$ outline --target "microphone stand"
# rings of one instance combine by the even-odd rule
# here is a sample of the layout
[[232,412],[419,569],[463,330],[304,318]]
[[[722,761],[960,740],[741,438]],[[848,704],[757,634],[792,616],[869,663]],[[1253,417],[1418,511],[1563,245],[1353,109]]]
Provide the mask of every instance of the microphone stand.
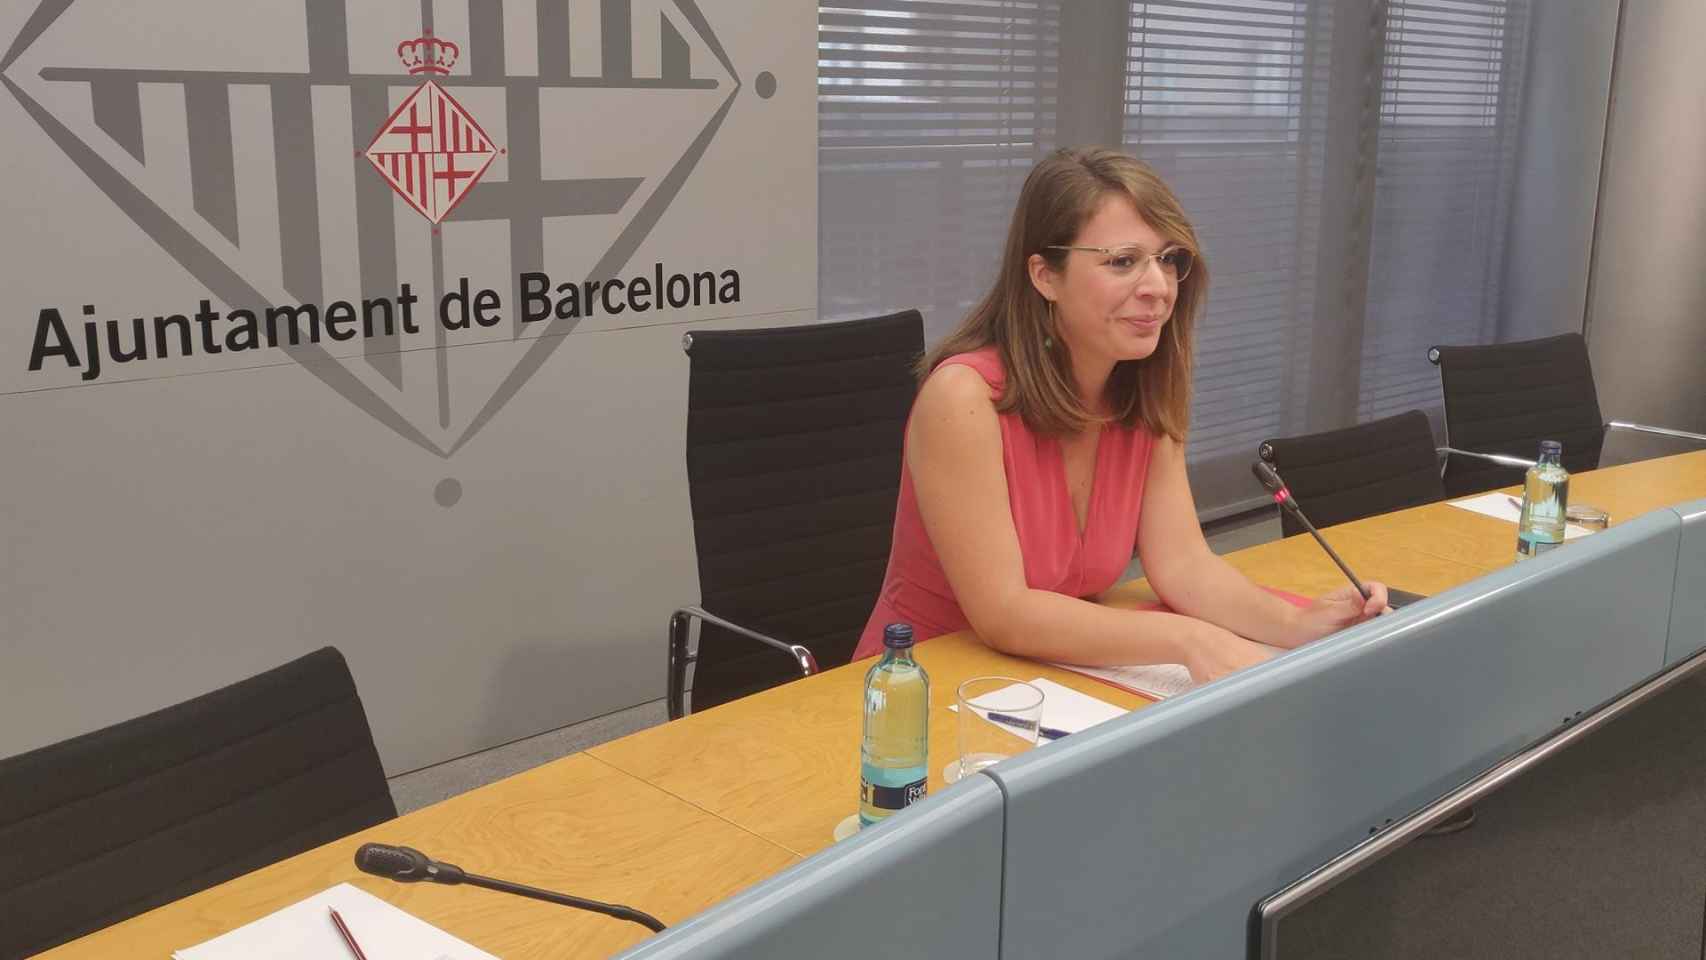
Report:
[[1306,529],[1350,581],[1364,599],[1370,598],[1370,592],[1356,576],[1330,545],[1319,533],[1312,523],[1296,504],[1288,489],[1283,487],[1274,496],[1277,502],[1303,524]]
[[652,916],[632,908],[559,893],[525,885],[468,873],[463,873],[462,881],[469,885],[522,896],[581,909],[640,924],[655,932],[662,932],[666,926]]
[[[1283,480],[1272,466],[1262,459],[1252,463],[1252,472],[1265,488],[1269,490],[1278,504],[1299,521],[1349,580],[1366,601],[1371,593],[1318,531],[1297,503]],[[1425,598],[1421,595],[1389,587],[1388,592],[1388,606],[1395,609]]]
[[1275,501],[1301,523],[1349,580],[1365,600],[1370,597],[1370,592],[1320,534],[1298,505],[1278,473],[1266,462],[1258,460],[1252,464],[1252,471],[1256,477],[1272,494]]
[[662,932],[666,925],[650,915],[630,907],[583,898],[466,872],[457,865],[434,860],[414,848],[367,842],[357,850],[354,858],[357,868],[366,873],[403,883],[430,882],[448,885],[466,884],[576,908],[639,924],[655,932]]

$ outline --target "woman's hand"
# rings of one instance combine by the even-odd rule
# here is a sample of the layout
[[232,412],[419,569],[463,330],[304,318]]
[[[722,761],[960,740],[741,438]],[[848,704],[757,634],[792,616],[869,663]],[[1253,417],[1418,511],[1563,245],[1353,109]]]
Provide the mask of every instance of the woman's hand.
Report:
[[1310,642],[1389,611],[1387,586],[1375,581],[1364,581],[1370,595],[1365,600],[1354,587],[1348,585],[1318,598],[1307,607],[1299,610],[1292,634],[1293,646]]
[[1198,628],[1186,638],[1183,653],[1184,663],[1196,684],[1206,683],[1268,659],[1272,655],[1267,648],[1205,621],[1196,621]]

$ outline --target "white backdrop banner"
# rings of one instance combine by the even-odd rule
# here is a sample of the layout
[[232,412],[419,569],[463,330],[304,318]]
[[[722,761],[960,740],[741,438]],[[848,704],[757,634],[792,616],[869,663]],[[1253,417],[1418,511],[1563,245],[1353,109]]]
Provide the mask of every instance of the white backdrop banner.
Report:
[[0,578],[0,756],[68,736],[194,695],[329,643],[349,656],[388,768],[394,772],[662,696],[664,623],[672,606],[697,598],[682,455],[686,366],[678,340],[690,328],[811,322],[816,306],[815,6],[725,0],[310,0],[266,5],[213,0],[31,0],[0,11],[0,122],[7,144],[0,204],[0,252],[7,265],[0,357],[6,571]]

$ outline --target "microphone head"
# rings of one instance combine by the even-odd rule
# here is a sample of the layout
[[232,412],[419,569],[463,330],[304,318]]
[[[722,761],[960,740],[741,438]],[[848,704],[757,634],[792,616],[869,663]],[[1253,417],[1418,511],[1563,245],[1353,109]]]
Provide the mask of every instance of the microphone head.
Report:
[[1272,493],[1278,494],[1286,488],[1284,482],[1272,466],[1266,462],[1258,459],[1252,463],[1252,473],[1262,483],[1264,487]]
[[355,865],[364,872],[401,882],[415,882],[434,879],[429,870],[432,861],[423,853],[413,848],[375,843],[365,843],[355,853]]

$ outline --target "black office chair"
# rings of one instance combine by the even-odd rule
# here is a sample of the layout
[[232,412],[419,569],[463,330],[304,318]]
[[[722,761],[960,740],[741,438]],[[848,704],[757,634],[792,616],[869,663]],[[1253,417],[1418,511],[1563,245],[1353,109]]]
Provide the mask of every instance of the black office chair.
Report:
[[[1259,455],[1279,472],[1304,511],[1319,528],[1444,499],[1444,492],[1431,426],[1422,411],[1409,412],[1341,429],[1264,441],[1258,448]],[[1285,537],[1301,533],[1306,529],[1287,511],[1279,511]]]
[[1440,368],[1449,456],[1443,477],[1447,494],[1452,497],[1520,483],[1542,439],[1562,441],[1564,467],[1572,472],[1597,468],[1607,431],[1621,429],[1706,443],[1706,435],[1602,418],[1585,340],[1580,334],[1572,333],[1543,339],[1477,346],[1435,346],[1428,351],[1429,360]]
[[[923,351],[922,318],[915,309],[872,319],[768,329],[695,332],[683,338],[690,364],[686,454],[702,603],[680,608],[670,618],[668,642],[668,706],[672,720],[686,714],[686,670],[693,662],[692,708],[704,709],[849,660],[880,589],[891,544],[905,421],[917,388],[912,366]],[[687,650],[690,620],[702,622],[697,652]]]
[[328,647],[259,675],[166,709],[0,761],[0,958],[25,957],[397,815],[350,672],[338,650]]

